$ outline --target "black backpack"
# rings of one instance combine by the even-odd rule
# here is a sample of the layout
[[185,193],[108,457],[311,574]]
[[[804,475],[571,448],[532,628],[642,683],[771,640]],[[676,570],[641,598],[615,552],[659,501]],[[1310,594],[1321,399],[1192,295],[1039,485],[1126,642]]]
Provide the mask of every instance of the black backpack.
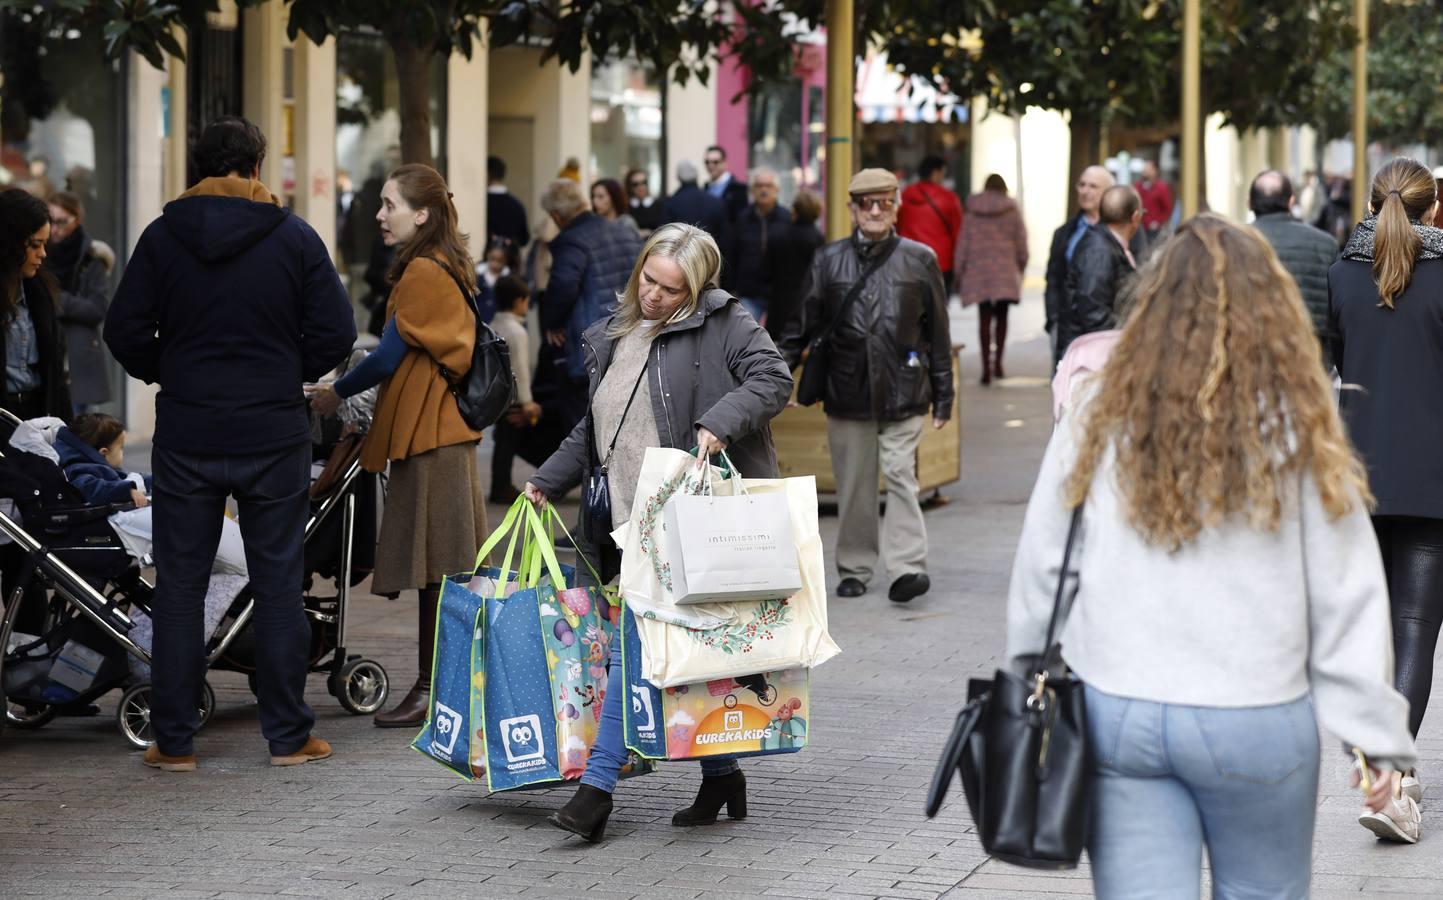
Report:
[[441,373],[456,400],[462,420],[473,430],[481,431],[498,421],[511,407],[514,396],[514,379],[508,345],[481,317],[474,297],[455,273],[448,270],[475,317],[475,340],[470,370],[459,379],[447,368],[438,364]]

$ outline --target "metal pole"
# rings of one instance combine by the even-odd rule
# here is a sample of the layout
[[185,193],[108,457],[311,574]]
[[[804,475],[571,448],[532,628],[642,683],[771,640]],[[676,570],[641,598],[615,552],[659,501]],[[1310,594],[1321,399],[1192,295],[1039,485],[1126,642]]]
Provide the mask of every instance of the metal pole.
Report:
[[853,171],[854,81],[855,65],[853,0],[826,0],[828,80],[827,84],[826,205],[827,237],[836,241],[850,232],[847,187]]
[[1353,61],[1353,122],[1352,126],[1354,163],[1351,196],[1353,222],[1361,221],[1366,215],[1369,192],[1369,176],[1367,154],[1367,61],[1368,39],[1368,0],[1354,0],[1355,27],[1358,31],[1358,42],[1354,48]]
[[1183,220],[1196,216],[1199,209],[1199,188],[1201,181],[1200,38],[1200,0],[1184,0],[1183,17],[1182,78],[1182,134],[1180,188]]

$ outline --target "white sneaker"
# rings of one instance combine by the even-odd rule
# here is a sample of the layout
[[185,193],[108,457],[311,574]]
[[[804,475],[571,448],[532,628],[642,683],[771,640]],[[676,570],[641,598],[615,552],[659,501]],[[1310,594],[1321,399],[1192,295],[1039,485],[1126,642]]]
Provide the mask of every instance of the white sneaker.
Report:
[[1364,812],[1359,818],[1358,822],[1382,840],[1413,844],[1418,842],[1420,833],[1421,815],[1418,805],[1411,796],[1406,794],[1392,799],[1380,812]]
[[1401,782],[1401,787],[1402,793],[1412,798],[1417,805],[1421,808],[1424,793],[1424,789],[1417,775],[1416,770],[1409,770],[1409,772],[1403,775]]

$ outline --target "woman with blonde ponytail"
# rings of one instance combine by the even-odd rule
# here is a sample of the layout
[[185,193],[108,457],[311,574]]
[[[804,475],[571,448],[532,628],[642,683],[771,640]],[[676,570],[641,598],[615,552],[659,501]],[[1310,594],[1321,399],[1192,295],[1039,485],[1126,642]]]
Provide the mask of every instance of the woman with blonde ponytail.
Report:
[[362,449],[361,464],[370,472],[391,469],[371,591],[387,595],[414,588],[419,593],[417,682],[397,706],[373,719],[379,727],[420,727],[427,715],[437,610],[441,584],[447,574],[470,569],[487,530],[476,453],[481,434],[465,424],[441,367],[461,379],[470,368],[475,338],[474,314],[466,296],[476,290],[475,270],[451,195],[441,175],[426,165],[407,164],[393,171],[384,184],[377,218],[384,243],[398,250],[388,279],[394,286],[387,304],[385,327],[379,348],[334,384],[307,386],[312,406],[325,415],[335,411],[341,400],[380,384],[373,422]]
[[[1443,231],[1431,226],[1438,206],[1436,184],[1428,169],[1412,159],[1398,158],[1385,165],[1373,179],[1370,197],[1371,216],[1360,223],[1328,276],[1333,357],[1343,385],[1339,404],[1350,436],[1364,461],[1376,503],[1372,520],[1388,577],[1396,664],[1395,683],[1410,704],[1409,727],[1416,738],[1427,707],[1433,676],[1433,659],[1443,618],[1443,441]],[[1416,840],[1417,828],[1365,816],[1361,823],[1385,837]],[[1403,774],[1399,787],[1408,802],[1421,802],[1424,791],[1415,771]]]
[[1207,848],[1216,896],[1308,897],[1320,761],[1319,725],[1367,755],[1377,778],[1365,801],[1373,811],[1391,802],[1383,772],[1408,768],[1416,758],[1405,701],[1392,687],[1386,580],[1366,510],[1369,498],[1361,465],[1348,444],[1321,366],[1321,352],[1295,283],[1258,232],[1206,213],[1191,220],[1157,248],[1135,278],[1132,309],[1105,367],[1079,382],[1052,436],[1027,511],[1010,587],[1008,656],[1017,662],[1042,651],[1073,511],[1082,508],[1075,569],[1078,591],[1061,635],[1061,656],[1085,685],[1091,797],[1088,849],[1098,898],[1198,896],[1203,847]]

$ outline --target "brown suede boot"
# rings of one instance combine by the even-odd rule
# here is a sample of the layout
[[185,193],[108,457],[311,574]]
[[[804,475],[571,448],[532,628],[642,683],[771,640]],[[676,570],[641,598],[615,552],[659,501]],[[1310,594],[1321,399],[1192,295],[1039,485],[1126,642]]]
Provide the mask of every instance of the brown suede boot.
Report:
[[330,744],[312,734],[302,748],[293,753],[281,756],[271,756],[271,766],[293,766],[329,758],[332,754],[332,749]]
[[143,763],[147,766],[169,772],[194,772],[197,767],[195,753],[183,756],[170,756],[162,753],[156,745],[151,745],[146,750],[143,757]]

